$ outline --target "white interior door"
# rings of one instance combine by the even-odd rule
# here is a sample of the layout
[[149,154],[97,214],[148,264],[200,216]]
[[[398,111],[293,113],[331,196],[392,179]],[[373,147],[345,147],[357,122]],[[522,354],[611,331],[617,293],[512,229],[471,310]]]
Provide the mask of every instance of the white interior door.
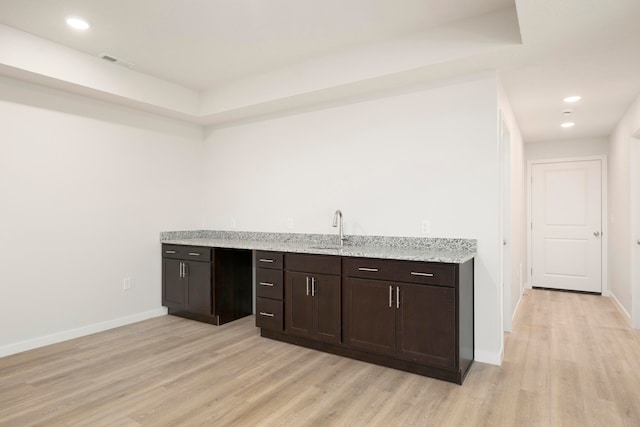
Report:
[[533,164],[532,169],[531,207],[532,265],[532,285],[540,287],[602,293],[602,199],[601,160],[582,161]]

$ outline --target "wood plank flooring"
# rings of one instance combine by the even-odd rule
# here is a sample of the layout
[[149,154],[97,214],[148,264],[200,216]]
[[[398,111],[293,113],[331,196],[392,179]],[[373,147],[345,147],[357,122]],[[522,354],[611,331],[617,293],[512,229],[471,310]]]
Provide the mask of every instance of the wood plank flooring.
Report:
[[640,426],[640,332],[629,329],[610,299],[598,296],[530,289],[523,298],[513,331],[505,336],[505,359],[502,367],[474,363],[464,385],[460,386],[261,338],[252,316],[220,327],[168,316],[150,320],[0,359],[0,426],[410,426]]

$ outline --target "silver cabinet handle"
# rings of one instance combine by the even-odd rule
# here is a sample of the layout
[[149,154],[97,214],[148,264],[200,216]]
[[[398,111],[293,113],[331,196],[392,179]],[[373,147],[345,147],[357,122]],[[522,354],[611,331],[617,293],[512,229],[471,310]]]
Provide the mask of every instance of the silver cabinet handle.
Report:
[[272,313],[262,312],[258,313],[263,316],[270,317],[274,317],[274,314]]
[[168,254],[176,254],[177,252],[173,250],[165,250],[165,253]]
[[259,262],[272,263],[275,261],[273,259],[269,259],[261,258],[260,257]]
[[393,287],[391,286],[389,286],[389,306],[391,309],[392,305],[393,291]]
[[274,285],[273,283],[265,282],[260,282],[258,283],[262,286],[273,287]]
[[378,272],[378,270],[379,269],[375,268],[359,267],[358,269],[359,271],[372,272]]
[[309,293],[309,277],[306,277],[306,294],[308,297]]
[[594,236],[598,237],[600,234],[600,232],[598,231],[594,231],[593,234]]
[[312,277],[311,281],[312,287],[312,296],[315,296],[315,277]]
[[413,271],[409,274],[416,276],[432,277],[435,275],[431,273],[413,272]]
[[188,255],[193,256],[198,256],[202,255],[199,253],[191,252],[189,253],[188,254]]
[[397,286],[396,289],[396,308],[399,309],[400,307],[400,293],[399,286]]
[[185,263],[183,263],[183,276],[185,279],[188,275],[188,265]]
[[182,262],[180,262],[179,272],[179,276],[180,278],[184,277],[183,274],[183,269],[184,263]]

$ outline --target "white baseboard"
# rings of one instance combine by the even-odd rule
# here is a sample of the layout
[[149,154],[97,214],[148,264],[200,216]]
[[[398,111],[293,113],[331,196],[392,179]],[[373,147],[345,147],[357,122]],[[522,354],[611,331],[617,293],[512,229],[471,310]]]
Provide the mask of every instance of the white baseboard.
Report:
[[0,347],[0,357],[6,356],[45,346],[80,337],[134,323],[145,320],[150,318],[162,316],[167,314],[167,309],[164,307],[152,310],[102,322],[64,331],[11,344],[5,345]]
[[612,292],[609,292],[609,293],[608,297],[612,298],[615,303],[615,305],[622,316],[624,317],[630,327],[632,325],[632,321],[631,316],[620,302]]
[[517,302],[515,309],[513,310],[512,321],[512,325],[513,325],[517,314],[521,304],[523,295],[520,295],[520,297]]
[[512,318],[511,321],[512,331],[515,326],[517,314],[521,304],[524,293],[525,290],[529,289],[525,283],[525,286],[522,293],[521,293],[516,305],[515,309],[514,307]]
[[503,358],[503,350],[496,353],[492,352],[488,352],[481,350],[475,349],[474,356],[475,362],[487,363],[492,365],[501,366]]

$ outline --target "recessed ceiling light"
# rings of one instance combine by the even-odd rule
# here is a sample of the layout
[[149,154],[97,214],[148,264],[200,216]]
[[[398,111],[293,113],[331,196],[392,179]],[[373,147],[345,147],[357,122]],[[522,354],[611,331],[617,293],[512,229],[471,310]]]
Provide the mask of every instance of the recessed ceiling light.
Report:
[[581,96],[573,95],[575,96],[569,96],[564,98],[563,101],[569,103],[571,103],[579,101],[581,98]]
[[87,30],[90,26],[88,22],[80,18],[75,17],[71,17],[66,19],[67,24],[73,28],[79,30]]
[[574,126],[576,124],[572,122],[566,122],[561,124],[561,127],[565,128],[569,128]]

